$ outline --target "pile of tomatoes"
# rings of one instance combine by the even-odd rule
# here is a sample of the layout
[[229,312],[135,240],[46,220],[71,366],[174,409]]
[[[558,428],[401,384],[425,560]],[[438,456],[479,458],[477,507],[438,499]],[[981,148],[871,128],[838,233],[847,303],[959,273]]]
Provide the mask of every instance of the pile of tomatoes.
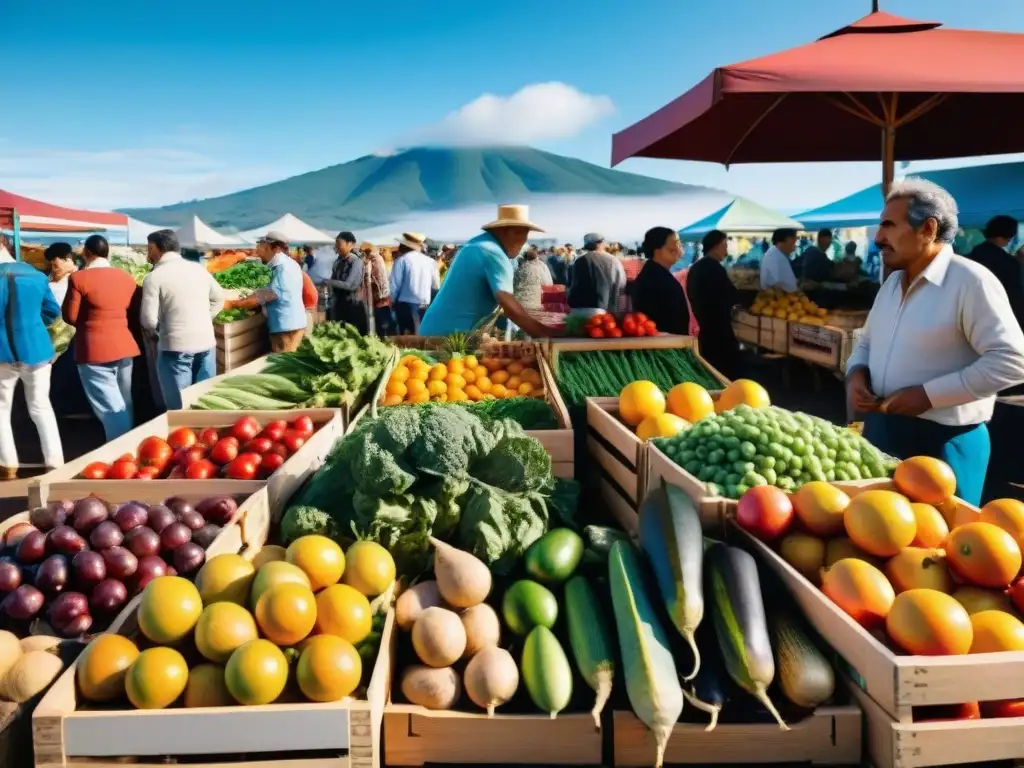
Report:
[[647,318],[646,314],[638,313],[627,313],[623,318],[621,325],[616,321],[614,315],[607,313],[592,316],[586,323],[586,335],[592,338],[613,338],[655,336],[659,333],[654,322]]
[[303,414],[290,422],[284,420],[270,421],[263,428],[255,418],[248,416],[242,417],[229,427],[220,429],[180,427],[170,432],[166,439],[154,436],[143,439],[134,454],[128,453],[111,462],[91,462],[82,471],[79,477],[90,480],[165,479],[200,480],[218,478],[241,480],[264,479],[274,472],[314,434],[315,427],[311,418]]

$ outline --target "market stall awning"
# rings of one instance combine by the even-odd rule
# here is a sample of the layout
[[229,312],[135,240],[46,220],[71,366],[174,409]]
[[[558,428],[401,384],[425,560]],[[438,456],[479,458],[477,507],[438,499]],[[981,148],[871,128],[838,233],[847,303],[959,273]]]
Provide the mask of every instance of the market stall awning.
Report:
[[[47,203],[5,191],[0,189],[0,210],[5,209],[17,211],[22,231],[37,232],[82,232],[115,229],[124,230],[127,226],[127,218],[124,214],[73,209]],[[8,213],[7,217],[0,215],[0,226],[11,227],[13,222],[3,220],[10,217]]]
[[698,239],[709,232],[716,229],[728,234],[759,233],[768,233],[781,228],[803,229],[802,223],[745,198],[737,197],[727,205],[679,231],[680,237],[691,240]]
[[940,23],[914,21],[878,11],[816,41],[778,53],[716,69],[698,85],[663,108],[613,137],[612,165],[631,157],[696,160],[720,163],[866,161],[882,157],[886,162],[885,179],[891,179],[893,161],[1001,154],[1024,150],[1024,133],[1009,115],[1024,111],[1024,35],[943,28]]
[[180,246],[185,248],[204,249],[213,249],[237,247],[251,247],[252,243],[237,235],[229,235],[218,232],[194,215],[188,222],[177,230],[177,234]]
[[288,213],[267,225],[240,233],[242,237],[252,242],[256,241],[270,231],[278,231],[288,237],[289,243],[297,245],[310,244],[326,244],[335,242],[333,237],[313,227],[290,213]]
[[[1024,221],[1024,163],[1017,162],[928,171],[912,175],[931,180],[949,191],[958,203],[960,224],[964,227],[983,227],[992,216],[1004,214]],[[845,227],[878,225],[881,209],[881,185],[872,185],[826,205],[799,214],[798,218],[808,227]]]

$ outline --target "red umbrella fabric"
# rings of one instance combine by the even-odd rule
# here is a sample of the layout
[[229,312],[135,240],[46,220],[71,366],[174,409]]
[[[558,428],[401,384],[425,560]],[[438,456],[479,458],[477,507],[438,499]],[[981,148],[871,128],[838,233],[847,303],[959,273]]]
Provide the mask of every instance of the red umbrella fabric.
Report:
[[1024,133],[1014,115],[1024,111],[1024,35],[943,28],[940,23],[912,20],[877,11],[810,44],[715,70],[701,83],[671,103],[613,137],[612,166],[630,157],[695,160],[723,163],[865,161],[885,157],[890,175],[892,159],[915,160],[1024,151]]
[[[48,232],[71,232],[126,228],[128,217],[124,214],[73,209],[47,203],[0,190],[0,210],[4,209],[17,211],[22,229],[27,231]],[[0,213],[0,226],[11,226],[3,220],[7,217]]]

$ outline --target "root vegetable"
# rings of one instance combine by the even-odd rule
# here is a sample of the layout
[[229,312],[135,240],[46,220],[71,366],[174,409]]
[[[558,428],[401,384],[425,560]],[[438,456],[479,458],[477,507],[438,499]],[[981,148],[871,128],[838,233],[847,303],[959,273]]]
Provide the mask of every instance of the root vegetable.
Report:
[[22,653],[28,653],[34,651],[49,651],[59,646],[62,641],[60,638],[46,635],[34,635],[25,638],[20,641],[20,645]]
[[418,618],[428,607],[445,607],[444,601],[440,595],[437,581],[430,580],[421,582],[407,590],[397,600],[395,608],[397,625],[405,631],[410,631]]
[[425,610],[414,624],[412,632],[412,643],[419,659],[426,665],[437,668],[450,666],[462,657],[466,647],[466,632],[458,615],[444,608],[430,607]]
[[13,633],[6,631],[0,631],[0,679],[2,679],[7,673],[17,662],[21,658],[23,651],[18,639]]
[[495,610],[485,603],[463,610],[459,615],[466,633],[466,646],[463,657],[470,658],[474,656],[484,649],[493,646],[497,646],[500,641],[500,622]]
[[441,597],[453,607],[468,608],[482,603],[490,592],[492,584],[491,572],[486,564],[471,554],[451,546],[431,536],[430,541],[435,548],[434,571]]
[[458,675],[451,667],[435,668],[418,665],[414,665],[405,669],[402,676],[401,689],[404,697],[411,703],[433,710],[450,710],[457,702],[461,695],[461,683]]
[[0,698],[19,703],[24,703],[44,690],[64,670],[60,658],[46,651],[33,651],[23,655],[8,672],[0,684]]
[[469,661],[464,674],[464,682],[467,694],[474,703],[486,710],[489,716],[493,716],[495,708],[508,702],[516,693],[519,682],[519,674],[517,666],[511,654],[504,649],[493,646],[482,649]]

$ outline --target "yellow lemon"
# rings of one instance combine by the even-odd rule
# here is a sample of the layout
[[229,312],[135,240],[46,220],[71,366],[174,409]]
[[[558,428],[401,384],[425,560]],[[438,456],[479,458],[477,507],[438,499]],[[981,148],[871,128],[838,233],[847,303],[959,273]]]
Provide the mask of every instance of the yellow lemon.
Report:
[[428,382],[427,387],[428,393],[432,396],[438,396],[447,393],[447,387],[444,381],[433,379]]
[[445,380],[445,382],[449,388],[462,389],[464,388],[466,383],[463,377],[458,373],[450,373]]
[[463,363],[467,369],[473,369],[478,367],[479,363],[478,359],[474,355],[469,355],[463,358]]
[[746,379],[740,379],[731,383],[722,393],[715,406],[716,412],[728,411],[740,405],[747,405],[753,408],[766,408],[770,406],[770,398],[765,389],[759,383]]
[[666,403],[664,395],[654,383],[649,381],[637,381],[629,384],[620,392],[619,401],[619,408],[620,416],[626,424],[636,427],[645,419],[663,414],[666,408]]
[[690,427],[690,423],[679,417],[669,413],[665,413],[658,416],[654,416],[644,419],[636,429],[637,437],[643,441],[659,437],[671,437]]
[[429,379],[432,380],[443,381],[448,374],[446,367],[442,364],[439,363],[430,368],[429,375]]
[[684,382],[673,387],[669,392],[666,399],[667,408],[668,412],[691,423],[695,423],[715,412],[714,402],[709,393],[701,386],[692,382]]

